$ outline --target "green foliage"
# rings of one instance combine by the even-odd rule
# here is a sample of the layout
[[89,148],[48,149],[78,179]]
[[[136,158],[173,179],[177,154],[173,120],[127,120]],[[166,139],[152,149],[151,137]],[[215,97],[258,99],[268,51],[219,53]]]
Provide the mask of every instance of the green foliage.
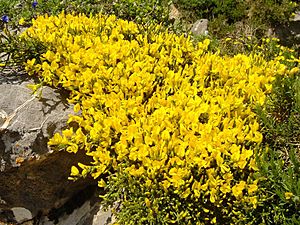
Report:
[[[45,0],[37,1],[37,5],[33,6],[33,0],[11,0],[13,1],[0,0],[0,16],[7,15],[9,18],[9,23],[8,23],[11,28],[15,28],[20,27],[19,22],[19,21],[22,17],[26,21],[26,25],[30,25],[31,23],[31,19],[36,17],[38,15],[47,13],[50,14],[55,15],[62,11],[63,10],[69,10],[70,6],[66,1],[54,0],[49,1]],[[70,1],[71,2],[75,0]]]
[[262,119],[265,134],[264,134],[266,141],[271,147],[279,150],[283,153],[285,153],[287,147],[287,150],[291,150],[294,145],[298,143],[300,135],[299,124],[300,126],[300,121],[299,114],[300,116],[299,93],[300,91],[299,86],[300,82],[299,78],[297,74],[290,77],[277,78],[274,83],[273,88],[274,94],[270,96],[267,102],[266,109],[259,113]]
[[116,0],[112,5],[112,12],[117,16],[120,18],[132,21],[139,23],[147,24],[155,22],[156,23],[166,23],[168,20],[168,6],[166,0]]
[[[218,52],[222,55],[229,55],[233,56],[239,54],[243,54],[247,55],[254,54],[259,54],[263,55],[265,60],[272,60],[277,59],[290,68],[297,66],[295,59],[299,58],[299,53],[295,49],[282,46],[279,42],[280,40],[276,38],[265,38],[259,39],[255,37],[247,37],[245,36],[241,38],[232,36],[222,39],[212,38],[210,46],[210,50],[214,52]],[[195,42],[199,41],[204,40],[205,37],[194,37]]]
[[101,196],[106,207],[113,206],[117,216],[119,224],[133,225],[137,224],[150,225],[167,225],[171,224],[180,225],[194,225],[213,224],[217,222],[220,224],[245,224],[244,212],[252,212],[253,206],[247,203],[241,203],[228,194],[227,199],[219,204],[215,204],[211,203],[208,197],[203,195],[199,198],[191,196],[183,199],[178,196],[175,189],[171,188],[166,192],[160,188],[159,179],[153,179],[151,183],[145,184],[145,179],[138,179],[125,172],[119,172],[107,176],[105,191],[105,195]]
[[0,0],[0,16],[7,15],[10,19],[10,25],[14,27],[18,26],[18,21],[23,17],[30,24],[32,18],[46,13],[50,15],[57,15],[62,11],[88,14],[96,14],[100,12],[107,14],[114,14],[118,17],[140,23],[147,23],[151,22],[162,23],[166,22],[168,18],[168,2],[165,0],[148,0],[144,1],[138,0],[118,0],[113,2],[108,0],[72,0],[68,1],[54,0],[49,1],[45,0],[38,1],[37,5],[33,8],[33,0],[14,0],[10,1],[4,0]]
[[299,9],[299,4],[297,7],[297,1],[283,0],[252,0],[251,2],[250,0],[251,6],[249,10],[249,15],[248,15],[252,21],[257,23],[258,24],[265,24],[266,22],[272,25],[276,25],[277,23],[284,24],[282,23],[287,23],[291,17],[293,12],[295,11],[298,6]]
[[226,1],[214,0],[174,0],[174,3],[184,10],[192,10],[198,18],[206,18],[210,20],[211,20],[218,17],[219,15],[223,15],[227,18],[229,23],[231,23],[240,20],[244,17],[244,12],[246,8],[246,4],[245,1],[239,0],[224,0]]
[[279,225],[283,224],[288,225],[295,225],[300,224],[300,162],[299,153],[299,149],[290,147],[284,148],[286,154],[284,155],[275,148],[264,147],[264,152],[257,160],[260,169],[258,175],[261,180],[260,185],[264,188],[261,188],[261,201],[257,208],[255,209],[248,215],[250,224],[274,224]]
[[293,13],[298,9],[299,11],[299,4],[297,1],[283,0],[252,0],[250,2],[250,7],[247,13],[248,18],[247,19],[250,26],[255,30],[256,36],[262,37],[267,33],[268,28],[286,24],[293,16]]
[[[273,92],[268,98],[264,107],[257,110],[261,123],[262,130],[264,137],[264,148],[258,155],[257,161],[260,169],[257,175],[262,180],[261,185],[263,188],[261,194],[262,203],[251,213],[251,218],[257,218],[252,224],[286,224],[293,225],[300,224],[300,150],[299,146],[300,128],[300,103],[299,99],[300,93],[300,87],[299,70],[295,69],[294,73],[288,74],[284,77],[277,77],[273,84]],[[285,51],[279,55],[284,55],[283,63],[286,60],[286,65],[299,67],[299,61],[290,59],[295,57],[289,51]]]
[[5,1],[7,0],[0,0],[0,17],[4,16],[4,15],[8,16],[9,20],[9,24],[15,28],[17,26],[18,22],[18,21],[21,17],[22,11],[23,6],[21,5],[19,0]]
[[46,47],[41,43],[37,41],[22,41],[18,34],[21,31],[18,29],[12,30],[8,28],[7,24],[0,22],[0,28],[2,31],[0,34],[0,44],[1,56],[1,60],[3,64],[2,67],[7,66],[22,66],[28,59],[37,58],[45,51]]
[[173,2],[184,12],[187,20],[195,20],[198,18],[206,18],[210,20],[209,29],[210,33],[220,38],[233,34],[237,36],[237,33],[244,32],[242,33],[249,32],[249,35],[260,38],[264,36],[268,28],[275,25],[284,24],[292,17],[292,13],[300,6],[295,1],[283,0],[250,0],[248,1],[240,0],[174,0]]

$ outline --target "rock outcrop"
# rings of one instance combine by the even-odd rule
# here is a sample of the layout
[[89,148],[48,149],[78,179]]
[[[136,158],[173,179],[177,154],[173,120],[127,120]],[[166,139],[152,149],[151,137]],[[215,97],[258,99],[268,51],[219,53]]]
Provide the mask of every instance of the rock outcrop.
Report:
[[[53,220],[64,214],[64,208],[70,214],[76,207],[80,207],[93,196],[95,195],[96,186],[96,182],[91,179],[80,180],[75,182],[68,180],[71,166],[79,162],[88,162],[89,160],[83,152],[79,151],[78,154],[71,154],[64,152],[54,152],[48,148],[47,143],[50,137],[56,132],[60,132],[66,125],[68,115],[73,113],[72,106],[69,105],[66,100],[68,94],[48,87],[44,87],[41,96],[33,96],[31,91],[27,86],[35,82],[25,74],[9,71],[10,72],[0,74],[0,223],[9,224],[22,223],[46,216]],[[74,200],[73,205],[68,202]]]

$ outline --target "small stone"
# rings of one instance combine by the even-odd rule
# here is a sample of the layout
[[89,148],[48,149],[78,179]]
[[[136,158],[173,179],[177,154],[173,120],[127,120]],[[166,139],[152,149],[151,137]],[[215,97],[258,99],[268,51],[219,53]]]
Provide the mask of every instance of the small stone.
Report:
[[32,214],[28,209],[21,207],[14,207],[12,208],[11,209],[12,213],[13,212],[15,219],[18,223],[22,223],[26,221],[34,219],[33,218]]
[[191,31],[195,36],[202,35],[207,35],[208,33],[208,20],[206,19],[199,19],[201,20],[197,20],[193,25]]
[[300,11],[299,11],[297,13],[296,11],[294,18],[293,16],[292,21],[300,21]]
[[169,19],[172,20],[172,19],[176,20],[180,18],[181,16],[181,15],[179,11],[175,6],[176,5],[172,4],[170,6]]
[[94,216],[93,223],[91,224],[96,225],[100,225],[98,224],[105,225],[109,225],[114,223],[115,221],[115,219],[112,213],[111,209],[109,209],[106,211],[100,208],[96,215]]

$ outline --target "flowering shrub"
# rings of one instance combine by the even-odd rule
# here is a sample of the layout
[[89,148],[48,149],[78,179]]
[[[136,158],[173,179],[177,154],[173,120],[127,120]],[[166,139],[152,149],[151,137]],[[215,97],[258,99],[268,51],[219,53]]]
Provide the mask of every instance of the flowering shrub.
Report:
[[179,36],[162,30],[160,26],[153,26],[147,30],[143,30],[135,23],[118,19],[114,16],[99,15],[89,18],[83,15],[76,16],[62,13],[58,16],[41,16],[33,21],[33,25],[21,36],[27,40],[35,40],[49,47],[39,59],[34,58],[26,63],[26,70],[32,75],[38,75],[45,84],[69,90],[69,102],[74,104],[74,110],[80,115],[70,115],[69,122],[70,128],[54,135],[48,144],[53,148],[70,152],[85,151],[93,160],[89,165],[79,164],[72,167],[71,180],[91,174],[107,192],[102,198],[109,204],[113,202],[122,201],[117,213],[118,223],[125,224],[227,224],[243,221],[243,210],[255,208],[259,200],[256,193],[259,189],[259,180],[253,179],[253,173],[257,170],[254,153],[263,139],[256,116],[253,110],[257,104],[262,105],[276,75],[283,75],[288,68],[277,60],[265,61],[261,55],[249,55],[223,56],[207,51],[210,40],[205,40],[194,46],[189,37]]

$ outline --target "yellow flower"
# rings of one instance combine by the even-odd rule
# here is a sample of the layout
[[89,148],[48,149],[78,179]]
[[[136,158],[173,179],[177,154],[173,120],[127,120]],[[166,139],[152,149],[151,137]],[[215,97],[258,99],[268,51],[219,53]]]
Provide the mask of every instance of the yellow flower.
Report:
[[243,190],[245,189],[246,183],[245,181],[240,181],[240,182],[232,187],[232,191],[233,195],[237,198],[241,197],[243,194]]
[[25,23],[25,19],[22,17],[19,21],[19,25],[24,25]]
[[76,113],[80,111],[80,104],[78,102],[74,107],[74,112]]
[[128,140],[130,140],[130,141],[137,135],[138,131],[138,126],[136,125],[130,125],[128,128]]
[[78,176],[79,175],[79,171],[77,167],[73,166],[71,168],[71,174],[69,175],[74,176]]
[[162,139],[166,141],[170,139],[170,133],[166,130],[164,130],[161,135]]
[[187,188],[184,192],[180,194],[180,197],[183,198],[187,198],[191,193],[190,188]]
[[141,176],[145,171],[144,167],[141,167],[137,169],[136,170],[135,166],[132,166],[131,170],[129,171],[130,175],[135,176]]
[[253,206],[254,209],[258,208],[257,207],[258,199],[257,201],[257,196],[251,196],[253,197],[249,197],[249,201]]
[[293,193],[289,192],[285,192],[285,196],[286,200],[292,199],[291,198],[293,195]]
[[66,138],[61,136],[59,133],[55,133],[53,137],[49,140],[48,145],[53,146],[59,145],[58,146],[64,145],[68,145],[69,143],[69,142]]
[[257,191],[258,190],[257,181],[252,184],[248,185],[248,190],[247,188],[249,195],[250,195]]
[[77,153],[78,149],[78,145],[73,143],[70,143],[70,144],[66,149],[67,152],[72,153]]
[[289,71],[289,74],[292,75],[300,71],[300,69],[297,67],[295,67]]
[[27,70],[31,70],[33,67],[36,61],[36,59],[34,58],[31,60],[27,60],[25,69]]
[[165,191],[167,191],[171,184],[170,183],[168,180],[165,180],[161,182],[163,187]]
[[69,139],[73,136],[73,128],[71,128],[69,129],[63,130],[62,132],[63,136]]
[[213,203],[216,201],[217,195],[216,197],[217,190],[215,188],[211,188],[210,193],[210,202]]
[[146,188],[147,187],[151,187],[152,183],[153,182],[149,179],[147,179],[145,183]]
[[184,179],[189,173],[186,169],[178,168],[180,169],[175,168],[172,168],[171,170],[170,168],[169,175],[173,176],[168,180],[174,185],[172,186],[179,187],[185,184],[185,180]]
[[216,224],[217,221],[215,216],[211,221],[212,224]]
[[145,203],[148,208],[151,206],[151,203],[149,199],[147,198],[145,198]]
[[[100,176],[106,172],[107,168],[107,166],[103,164],[98,165],[100,166],[96,166],[96,170],[92,173],[92,177],[95,179],[96,179]],[[85,176],[87,175],[88,171],[88,166],[85,166],[85,167],[82,172],[82,175]]]
[[230,184],[225,184],[227,183],[223,184],[220,188],[220,191],[225,194],[228,193],[232,192],[231,191],[231,189]]

